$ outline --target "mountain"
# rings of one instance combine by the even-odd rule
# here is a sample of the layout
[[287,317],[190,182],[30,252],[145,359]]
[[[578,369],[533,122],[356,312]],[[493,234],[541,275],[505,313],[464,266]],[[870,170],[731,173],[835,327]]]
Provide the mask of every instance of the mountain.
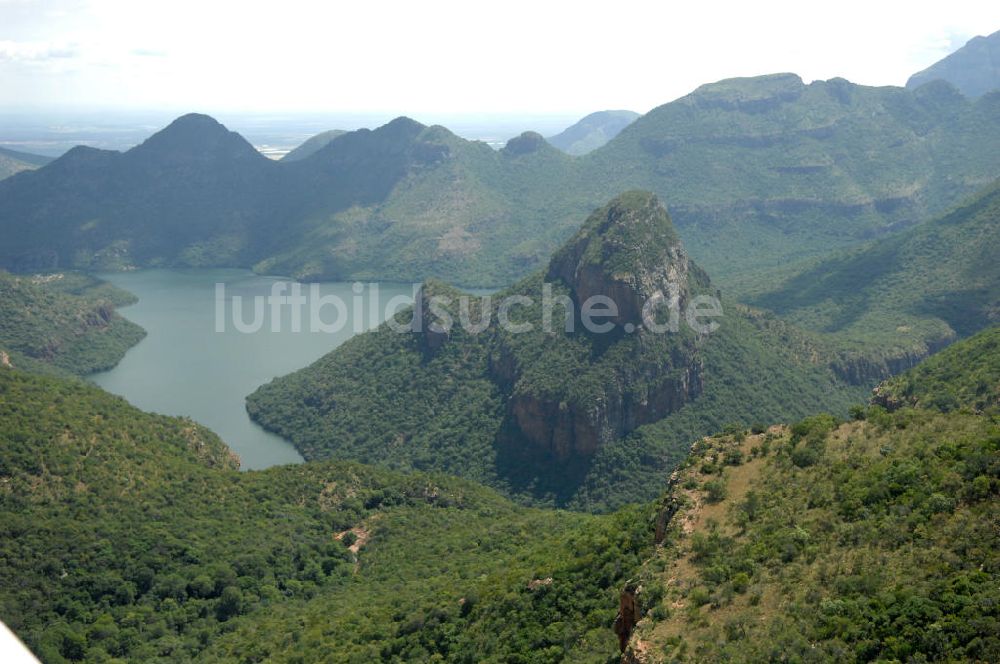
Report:
[[618,650],[613,632],[617,588],[652,550],[649,507],[633,508],[608,517],[525,509],[474,483],[436,475],[395,473],[347,463],[312,463],[241,473],[236,458],[214,434],[193,421],[144,413],[87,383],[31,375],[0,366],[0,616],[45,663],[120,661],[524,661],[607,662]]
[[28,276],[15,276],[0,271],[0,364],[38,372],[83,375],[111,368],[124,356],[125,352],[146,334],[142,328],[120,316],[114,308],[134,302],[134,296],[95,278],[75,273]]
[[[706,275],[686,254],[664,208],[651,193],[629,191],[596,210],[578,232],[550,260],[547,268],[492,296],[471,297],[438,282],[425,282],[413,312],[399,314],[399,321],[414,320],[418,331],[400,334],[391,323],[353,338],[309,367],[265,385],[247,399],[247,409],[257,422],[292,441],[307,459],[349,459],[401,469],[440,470],[485,483],[527,502],[600,510],[656,497],[669,470],[684,457],[691,440],[733,423],[797,417],[826,408],[845,408],[866,389],[836,379],[822,344],[775,319],[722,299],[718,328],[711,332],[686,323],[688,308],[718,294]],[[596,296],[611,298],[619,308],[606,334],[583,327],[583,307]],[[656,306],[652,323],[642,316],[643,306],[658,292],[677,301],[673,309]],[[513,322],[532,324],[527,332],[503,325],[506,303],[519,302]],[[653,330],[676,315],[674,330]]]
[[588,153],[604,145],[640,116],[640,114],[625,110],[608,110],[591,113],[558,134],[546,139],[549,143],[568,154],[578,156]]
[[267,160],[241,138],[205,116],[184,116],[140,146],[122,154],[78,147],[42,169],[0,181],[0,266],[18,270],[166,265],[246,267],[308,279],[379,279],[420,281],[430,276],[469,286],[502,286],[544,267],[549,255],[575,231],[581,217],[619,192],[636,188],[653,191],[671,202],[671,213],[692,256],[725,287],[759,271],[862,242],[932,217],[1000,176],[1000,97],[991,94],[969,101],[942,81],[911,90],[857,86],[841,79],[804,84],[796,75],[786,74],[716,82],[642,116],[601,148],[581,157],[569,157],[531,131],[513,139],[501,151],[401,117],[380,128],[346,133],[307,158],[287,163]]
[[892,410],[905,406],[910,406],[949,411],[964,407],[970,408],[976,412],[995,413],[1000,407],[1000,327],[993,327],[947,348],[929,358],[911,370],[887,380],[877,387],[872,402]]
[[751,435],[743,431],[699,441],[662,500],[656,539],[661,545],[623,594],[623,602],[638,607],[624,632],[629,643],[622,661],[637,664],[679,661],[993,661],[1000,657],[1000,626],[993,608],[1000,599],[1000,532],[993,526],[1000,517],[1000,429],[994,415],[976,411],[985,395],[995,403],[1000,377],[996,328],[950,348],[891,383],[882,395],[902,389],[907,396],[925,395],[891,413],[878,406],[855,409],[856,421],[840,422],[825,414]]
[[969,98],[978,97],[993,91],[1000,90],[1000,30],[986,37],[980,36],[974,37],[961,48],[926,69],[911,76],[905,85],[909,89],[920,87],[930,81],[943,80],[948,82]]
[[331,141],[347,132],[340,130],[329,130],[311,137],[282,157],[282,161],[289,162],[300,160],[305,158],[313,154],[328,145]]
[[26,170],[33,170],[41,167],[52,161],[52,158],[12,150],[0,147],[0,180],[8,177],[16,173]]
[[703,86],[685,97],[650,111],[602,148],[584,158],[588,181],[606,180],[608,172],[631,186],[652,190],[670,202],[671,212],[693,257],[726,286],[756,271],[856,243],[927,219],[995,180],[1000,167],[996,148],[1000,143],[1000,97],[986,96],[970,103],[944,83],[911,91],[889,87],[865,87],[840,79],[805,84],[793,73],[761,77],[728,80]]
[[1000,323],[1000,181],[959,205],[943,216],[850,251],[825,258],[773,280],[767,290],[748,299],[751,304],[771,310],[792,323],[831,335],[845,350],[840,370],[853,374],[898,372],[952,341]]
[[91,269],[119,269],[127,267],[178,264],[192,265],[245,264],[254,250],[254,229],[267,218],[273,205],[271,172],[278,166],[257,152],[248,142],[207,116],[192,114],[178,119],[140,145],[124,153],[77,146],[39,171],[24,173],[0,182],[0,222],[6,238],[0,252],[1,263],[17,270],[47,270],[68,267]]

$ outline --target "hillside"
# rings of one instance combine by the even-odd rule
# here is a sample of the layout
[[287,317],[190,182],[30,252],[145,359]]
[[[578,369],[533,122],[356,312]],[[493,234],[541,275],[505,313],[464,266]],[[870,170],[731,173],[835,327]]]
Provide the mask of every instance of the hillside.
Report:
[[347,132],[340,130],[328,130],[311,137],[282,157],[281,161],[290,162],[303,159],[313,154],[323,148],[336,138]]
[[876,241],[858,249],[834,255],[771,282],[766,291],[748,299],[751,304],[771,310],[796,325],[827,334],[843,348],[842,372],[863,374],[883,364],[897,372],[953,340],[998,323],[1000,316],[1000,186],[996,183],[939,218]]
[[[680,323],[675,331],[655,333],[639,315],[644,303],[657,292],[677,291],[677,316],[701,296],[716,294],[706,274],[687,257],[663,207],[652,194],[629,191],[593,213],[578,233],[553,256],[546,270],[488,298],[468,297],[436,281],[423,285],[417,316],[403,312],[398,319],[418,321],[419,332],[399,333],[388,324],[354,338],[309,367],[265,385],[248,398],[247,409],[256,421],[292,441],[307,459],[350,459],[402,469],[440,470],[488,484],[528,502],[600,510],[656,497],[666,474],[684,456],[691,440],[731,423],[797,417],[826,408],[844,409],[865,390],[836,380],[817,341],[772,318],[723,300],[718,330],[708,333]],[[581,305],[597,294],[610,297],[619,307],[613,330],[603,334],[582,329]],[[513,297],[530,298],[512,320],[531,324],[532,330],[519,332],[500,323],[500,308]],[[559,300],[546,319],[545,299]]]
[[561,132],[546,139],[549,143],[570,155],[579,156],[592,151],[604,145],[616,136],[627,126],[640,117],[640,113],[624,110],[609,110],[591,113]]
[[883,382],[876,390],[873,402],[892,410],[905,406],[910,406],[950,411],[964,406],[978,412],[995,413],[1000,405],[1000,327],[993,327],[966,340],[955,344],[927,359],[912,370]]
[[0,147],[0,180],[25,170],[33,170],[41,167],[52,161],[52,158],[21,152]]
[[[908,407],[889,413],[878,406],[856,410],[857,420],[843,423],[825,415],[748,436],[745,431],[700,441],[664,499],[660,519],[662,545],[643,570],[636,599],[644,615],[633,635],[623,663],[749,661],[781,659],[789,661],[996,661],[1000,656],[1000,628],[994,607],[1000,598],[1000,535],[994,525],[1000,516],[1000,428],[994,418],[966,410],[941,409],[936,402],[930,410]],[[964,374],[933,360],[902,377],[916,391],[959,396],[953,407],[967,406]],[[980,376],[993,389],[1000,385],[995,329],[945,351],[968,362],[986,361],[991,368]]]
[[1000,89],[1000,30],[990,35],[974,37],[961,48],[926,69],[911,76],[905,85],[912,90],[934,80],[945,80],[968,97],[977,97]]
[[142,266],[238,266],[305,279],[378,279],[419,281],[431,276],[467,286],[505,286],[545,266],[550,254],[573,233],[586,213],[621,191],[641,187],[671,202],[671,212],[692,256],[725,287],[752,273],[858,243],[931,217],[1000,176],[1000,97],[989,95],[969,101],[944,82],[913,89],[861,87],[840,79],[805,84],[792,73],[712,83],[640,117],[604,146],[576,159],[558,151],[535,132],[516,137],[501,151],[401,117],[378,129],[346,133],[303,160],[275,163],[256,153],[247,142],[204,115],[183,116],[140,146],[122,154],[78,147],[44,168],[0,181],[0,266],[16,270]]
[[113,367],[129,348],[138,342],[145,334],[141,327],[123,318],[115,311],[115,307],[131,303],[135,299],[130,294],[92,277],[72,273],[38,276],[15,276],[0,271],[0,362],[26,370],[44,372],[65,372],[81,375]]
[[924,220],[995,180],[1000,168],[1000,124],[1000,97],[987,96],[970,103],[945,84],[936,84],[913,91],[890,87],[872,88],[837,79],[806,84],[792,73],[745,79],[733,79],[705,85],[685,97],[648,112],[607,145],[586,157],[586,180],[595,183],[628,181],[629,186],[652,190],[668,201],[691,254],[724,285],[754,271],[831,251]]
[[76,661],[321,661],[491,661],[606,662],[618,649],[610,626],[614,618],[616,589],[650,552],[650,511],[636,508],[609,518],[518,508],[488,489],[452,478],[421,474],[403,475],[346,463],[316,463],[239,473],[233,455],[214,434],[191,421],[142,413],[121,400],[84,383],[34,376],[0,366],[0,617],[48,664]]

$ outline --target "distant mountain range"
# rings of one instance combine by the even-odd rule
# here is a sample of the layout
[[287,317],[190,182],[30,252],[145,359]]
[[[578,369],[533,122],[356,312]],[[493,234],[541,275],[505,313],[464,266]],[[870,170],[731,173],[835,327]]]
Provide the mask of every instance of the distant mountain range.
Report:
[[289,162],[300,160],[312,155],[328,145],[331,141],[348,132],[341,130],[328,130],[311,137],[282,157],[282,161]]
[[928,68],[911,76],[905,85],[909,89],[914,89],[932,80],[943,80],[955,86],[960,92],[969,97],[978,97],[992,91],[1000,90],[1000,30],[988,36],[976,36],[958,50],[932,65]]
[[582,155],[592,151],[604,145],[616,136],[627,126],[640,117],[640,114],[626,110],[610,110],[596,112],[588,115],[558,134],[545,139],[554,146],[570,155]]
[[790,73],[709,84],[636,120],[602,148],[573,159],[532,132],[513,139],[500,151],[402,117],[380,128],[346,133],[306,158],[286,163],[267,160],[240,137],[206,116],[185,116],[125,154],[78,147],[44,168],[0,181],[0,265],[16,270],[145,266],[241,266],[303,278],[420,280],[432,276],[467,285],[504,285],[544,265],[549,254],[574,232],[581,218],[618,192],[636,187],[656,192],[666,201],[691,253],[723,286],[759,269],[849,246],[931,217],[1000,176],[1000,94],[968,100],[940,81],[914,90],[864,87],[839,79],[807,85]]
[[0,147],[0,180],[8,177],[16,173],[26,170],[33,170],[41,167],[51,162],[53,158],[8,149]]

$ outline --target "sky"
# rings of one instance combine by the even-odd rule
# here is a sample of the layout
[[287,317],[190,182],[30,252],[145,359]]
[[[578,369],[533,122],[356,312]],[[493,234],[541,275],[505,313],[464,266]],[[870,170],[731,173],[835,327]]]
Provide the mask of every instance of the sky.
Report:
[[793,71],[808,81],[839,76],[868,85],[903,85],[908,76],[956,49],[973,36],[1000,30],[1000,3],[991,1],[905,2],[719,2],[553,1],[459,2],[359,0],[344,2],[185,0],[0,0],[0,109],[120,109],[272,111],[383,111],[395,113],[566,113],[622,108],[643,112],[687,93],[701,84],[729,77]]

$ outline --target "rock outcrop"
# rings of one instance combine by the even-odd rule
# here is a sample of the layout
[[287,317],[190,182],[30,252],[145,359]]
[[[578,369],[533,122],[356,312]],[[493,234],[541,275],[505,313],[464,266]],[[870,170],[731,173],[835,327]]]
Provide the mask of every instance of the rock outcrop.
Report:
[[[507,407],[507,444],[520,445],[559,460],[592,455],[603,445],[679,409],[702,394],[703,366],[697,351],[699,340],[690,330],[682,329],[683,312],[693,294],[710,288],[707,276],[687,258],[663,206],[652,193],[635,191],[623,194],[592,214],[578,233],[553,256],[545,276],[546,283],[569,291],[577,327],[560,339],[560,331],[548,338],[565,350],[580,342],[590,346],[589,357],[576,367],[575,375],[547,376],[530,375],[534,367],[523,356],[519,341],[501,334],[489,367],[494,377],[511,391]],[[613,329],[603,334],[582,329],[582,312],[587,302],[600,295],[616,306],[602,322],[613,322]],[[643,321],[645,303],[660,297],[651,312],[657,325],[676,322],[677,329],[650,331]]]
[[690,293],[691,265],[666,211],[655,195],[645,192],[636,191],[623,194],[593,214],[576,235],[552,257],[546,276],[549,281],[561,280],[570,287],[573,298],[578,306],[596,296],[607,296],[617,307],[618,315],[611,319],[617,325],[633,324],[637,327],[642,323],[642,310],[647,301],[658,294],[668,298],[677,295],[681,309],[687,303]]
[[625,653],[633,631],[640,618],[640,608],[638,598],[640,588],[634,582],[629,582],[621,592],[619,611],[614,623],[613,629],[619,640],[620,652]]

